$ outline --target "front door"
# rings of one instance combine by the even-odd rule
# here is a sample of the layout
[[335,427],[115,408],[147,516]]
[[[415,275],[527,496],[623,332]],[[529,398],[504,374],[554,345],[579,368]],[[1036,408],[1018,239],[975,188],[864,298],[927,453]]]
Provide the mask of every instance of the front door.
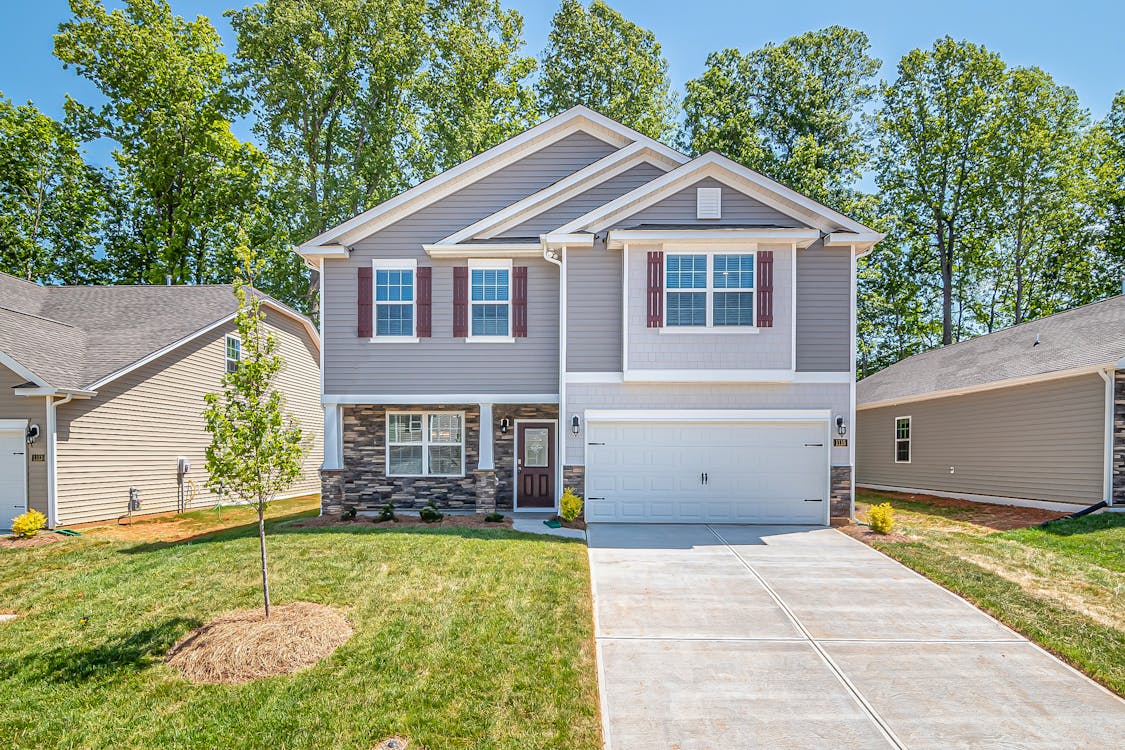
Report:
[[10,529],[12,520],[17,516],[25,512],[27,508],[26,499],[26,426],[18,429],[0,429],[0,529]]
[[520,422],[517,427],[516,454],[517,474],[516,491],[516,508],[555,508],[554,477],[555,431],[555,423],[527,422]]

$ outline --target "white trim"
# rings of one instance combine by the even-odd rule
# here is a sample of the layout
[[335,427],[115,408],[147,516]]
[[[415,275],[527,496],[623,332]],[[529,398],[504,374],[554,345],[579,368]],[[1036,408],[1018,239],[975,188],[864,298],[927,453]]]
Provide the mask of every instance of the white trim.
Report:
[[857,410],[865,410],[972,393],[1002,388],[1013,387],[1048,381],[1095,374],[1113,365],[1098,364],[1020,377],[1005,379],[977,385],[948,389],[920,394],[857,404]]
[[23,430],[26,438],[26,433],[29,424],[29,420],[25,418],[20,419],[0,419],[0,431],[6,431]]
[[456,244],[472,238],[491,239],[541,214],[642,163],[650,163],[666,171],[686,163],[690,158],[660,144],[634,142],[573,173],[546,188],[508,206],[441,240],[440,244]]
[[790,356],[791,368],[796,372],[797,366],[797,262],[797,243],[790,243],[791,288],[790,293],[791,319],[790,324],[790,343],[791,349]]
[[[224,338],[224,374],[228,374],[234,371],[230,369],[231,361],[235,362],[235,370],[242,361],[242,342],[239,334],[226,334]],[[238,344],[238,357],[232,361],[229,352],[229,345],[232,340]]]
[[[29,419],[0,419],[0,432],[14,432],[18,434],[20,442],[23,447],[24,460],[22,473],[23,487],[23,513],[28,512],[30,508],[29,485],[28,476],[29,456],[31,449],[27,441],[27,434],[29,423]],[[0,527],[6,529],[6,525]]]
[[568,372],[564,373],[564,379],[566,383],[624,383],[624,376],[623,372],[602,371],[604,372]]
[[[848,375],[849,381],[849,405],[847,429],[850,434],[848,443],[850,499],[849,518],[855,519],[855,475],[857,431],[856,392],[857,357],[857,259],[854,246],[849,259],[850,271],[849,288],[850,302],[850,366]],[[794,336],[796,330],[794,324]]]
[[349,255],[347,248],[339,245],[323,245],[316,247],[294,247],[294,252],[304,259],[306,263],[310,268],[323,267],[323,261],[326,259],[346,259]]
[[479,414],[478,425],[478,459],[477,470],[495,470],[494,445],[494,434],[495,428],[492,402],[478,403]]
[[[796,384],[846,384],[853,382],[851,372],[832,372],[802,371],[793,373],[793,377],[785,382],[790,382]],[[564,372],[565,382],[573,384],[616,383],[626,383],[625,373],[610,371]],[[726,371],[715,370],[706,372],[718,374]],[[699,371],[686,371],[694,373]],[[643,373],[647,371],[638,371]]]
[[336,405],[324,405],[324,459],[321,469],[326,470],[340,470],[344,468],[342,460],[342,415],[341,408]]
[[[371,326],[372,334],[370,343],[416,343],[420,340],[417,335],[418,311],[418,291],[417,260],[412,258],[376,258],[371,260],[372,266],[372,287]],[[400,306],[407,304],[403,301],[385,300],[381,302],[377,299],[378,289],[378,271],[409,271],[411,275],[412,297],[409,303],[411,310],[411,333],[407,335],[379,335],[377,330],[378,312],[379,305]]]
[[455,393],[451,394],[398,394],[322,395],[322,404],[356,405],[412,405],[477,404],[483,402],[489,402],[495,404],[554,404],[559,402],[559,394],[462,394]]
[[821,235],[817,229],[729,229],[717,225],[710,228],[686,230],[660,229],[654,230],[612,230],[607,233],[607,249],[621,249],[626,242],[641,243],[673,242],[688,245],[701,245],[712,246],[729,243],[782,244],[793,243],[802,248],[806,248],[815,242]]
[[57,395],[69,395],[75,398],[81,399],[85,399],[93,397],[97,395],[97,391],[73,389],[61,389],[49,387],[45,387],[23,388],[17,387],[12,389],[15,395],[26,397],[35,397]]
[[487,344],[506,343],[514,343],[517,339],[513,336],[470,336],[463,339],[463,343],[483,343]]
[[[681,335],[685,334],[702,335],[718,335],[759,334],[762,330],[756,326],[722,326],[718,327],[710,326],[676,326],[670,327],[664,326],[657,329],[657,335]],[[742,289],[733,291],[748,291]]]
[[[630,249],[628,243],[624,243],[622,250],[623,277],[622,314],[622,367],[623,373],[629,369],[629,349],[630,345],[629,332],[630,297],[629,284],[629,270]],[[647,302],[647,297],[642,297]]]
[[383,228],[408,215],[445,197],[462,188],[576,132],[586,132],[618,148],[637,142],[649,144],[654,148],[666,148],[654,140],[583,106],[576,106],[448,170],[334,227],[303,244],[298,251],[314,249],[327,244],[348,245]]
[[[513,261],[509,258],[469,258],[467,263],[468,267],[467,278],[467,312],[468,336],[464,339],[468,343],[514,343],[513,296],[514,282]],[[507,292],[505,300],[474,300],[472,275],[476,270],[507,270]],[[491,335],[473,335],[474,305],[494,305],[507,304],[507,334]]]
[[854,378],[851,372],[813,371],[800,371],[796,372],[792,382],[797,383],[836,384],[841,384],[854,383]]
[[519,428],[519,423],[553,423],[556,454],[554,468],[554,504],[550,507],[541,506],[525,508],[522,512],[541,512],[552,511],[559,512],[559,501],[562,491],[562,467],[560,461],[561,452],[560,448],[562,441],[560,434],[560,419],[535,419],[531,418],[521,419],[517,418],[513,422],[513,453],[512,476],[513,500],[513,512],[521,511],[518,504],[519,485],[518,478],[518,463],[520,459]]
[[[893,436],[894,452],[893,456],[895,464],[912,464],[912,439],[913,435],[912,420],[912,415],[905,415],[903,416],[896,416],[893,421]],[[908,447],[908,459],[904,461],[898,458],[898,447],[900,442],[906,442]],[[902,420],[907,420],[907,438],[898,438],[898,423]]]
[[29,382],[36,383],[37,385],[50,387],[47,381],[39,376],[6,353],[0,350],[0,364],[11,370],[16,374]]
[[884,238],[885,234],[871,231],[866,232],[832,232],[824,239],[824,247],[851,247],[853,256],[860,257],[867,254],[873,246]]
[[1105,382],[1104,448],[1103,455],[1103,500],[1109,505],[1114,505],[1113,480],[1114,419],[1115,407],[1115,370],[1108,368],[1099,372]]
[[[744,247],[713,251],[700,252],[680,247],[666,245],[662,248],[663,258],[662,300],[663,306],[662,316],[663,324],[658,330],[661,335],[666,331],[692,333],[758,333],[757,316],[758,289],[757,285],[758,265],[757,257],[758,251],[756,243]],[[747,326],[714,326],[714,297],[716,293],[731,293],[748,292],[752,294],[751,316],[753,323]],[[741,287],[719,288],[714,286],[714,257],[721,256],[738,256],[749,255],[753,257],[753,268],[751,275],[755,285],[749,287]],[[692,294],[703,293],[705,298],[705,324],[701,326],[673,326],[669,324],[668,304],[671,294]],[[668,264],[669,256],[700,256],[705,256],[705,286],[701,288],[693,287],[671,288],[668,283],[669,268]]]
[[542,257],[543,249],[542,243],[524,243],[501,243],[452,245],[436,244],[426,244],[422,245],[425,252],[433,258],[495,258]]
[[[384,451],[385,455],[384,476],[390,478],[466,478],[466,460],[467,422],[464,411],[459,410],[447,411],[418,411],[386,410],[384,414]],[[393,415],[415,415],[422,415],[422,443],[395,443],[394,446],[420,446],[422,450],[422,473],[414,474],[391,473],[389,451],[392,446],[389,436],[389,422]],[[425,473],[429,466],[429,453],[428,448],[434,445],[441,446],[451,446],[455,443],[432,443],[429,438],[430,422],[429,418],[435,415],[457,415],[461,417],[460,464],[460,472],[453,474],[441,474]]]
[[587,233],[559,233],[552,232],[540,235],[541,242],[549,247],[563,247],[567,246],[580,247],[591,247],[594,242],[594,235]]
[[420,342],[420,338],[416,336],[373,336],[369,339],[369,343],[376,344],[412,344]]
[[636,369],[624,371],[624,382],[678,383],[781,383],[794,382],[796,373],[788,369]]
[[1073,512],[1089,506],[1085,503],[1066,503],[1019,498],[943,491],[927,489],[921,489],[864,483],[857,483],[857,488],[916,495],[927,495],[946,498],[961,499],[976,502],[1034,508],[1063,512]]
[[828,409],[753,409],[749,410],[737,409],[701,409],[671,410],[637,409],[586,409],[585,414],[585,421],[709,421],[735,422],[822,422],[829,424],[832,412]]

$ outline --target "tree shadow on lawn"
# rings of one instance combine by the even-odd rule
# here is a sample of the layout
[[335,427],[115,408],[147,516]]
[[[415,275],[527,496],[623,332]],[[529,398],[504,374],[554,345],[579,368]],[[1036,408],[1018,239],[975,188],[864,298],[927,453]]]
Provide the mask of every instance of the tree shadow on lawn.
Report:
[[194,618],[175,617],[165,620],[157,625],[112,638],[103,644],[84,649],[68,646],[30,653],[8,666],[11,672],[19,673],[26,669],[30,677],[54,683],[70,684],[115,677],[124,672],[137,672],[163,659],[164,655],[185,632],[201,625],[201,621]]
[[1113,512],[1106,513],[1096,513],[1077,518],[1061,518],[1049,521],[1034,528],[1037,530],[1052,535],[1065,537],[1125,527],[1125,513]]

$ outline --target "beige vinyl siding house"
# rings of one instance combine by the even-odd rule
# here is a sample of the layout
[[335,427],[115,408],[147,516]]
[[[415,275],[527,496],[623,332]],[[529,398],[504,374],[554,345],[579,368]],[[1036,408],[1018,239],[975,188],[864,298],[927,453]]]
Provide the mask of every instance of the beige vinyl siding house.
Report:
[[[26,488],[26,497],[31,499],[31,503],[22,503],[6,491],[0,499],[0,510],[6,516],[31,508],[47,514],[47,464],[45,460],[45,449],[41,441],[27,446],[25,439],[25,470],[22,476],[5,476],[1,480],[5,489],[18,485]],[[44,399],[30,399],[14,395],[13,389],[25,383],[25,379],[7,367],[0,365],[0,424],[9,421],[14,429],[4,431],[13,436],[12,443],[16,442],[13,434],[18,430],[26,434],[26,425],[46,423],[46,405]],[[6,519],[0,519],[0,524],[4,524]]]
[[1114,298],[912,357],[869,377],[857,384],[857,485],[1015,504],[1042,503],[1062,509],[1125,500],[1125,380],[1121,359],[1125,354],[1125,297]]

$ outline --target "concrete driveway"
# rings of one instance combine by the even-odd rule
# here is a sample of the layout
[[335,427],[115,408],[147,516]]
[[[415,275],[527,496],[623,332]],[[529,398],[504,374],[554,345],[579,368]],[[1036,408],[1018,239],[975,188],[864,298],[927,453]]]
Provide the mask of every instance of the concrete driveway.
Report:
[[594,594],[596,636],[606,747],[612,750],[790,748],[1117,748],[1125,734],[1125,702],[946,590],[848,536],[828,528],[594,524],[588,535]]

